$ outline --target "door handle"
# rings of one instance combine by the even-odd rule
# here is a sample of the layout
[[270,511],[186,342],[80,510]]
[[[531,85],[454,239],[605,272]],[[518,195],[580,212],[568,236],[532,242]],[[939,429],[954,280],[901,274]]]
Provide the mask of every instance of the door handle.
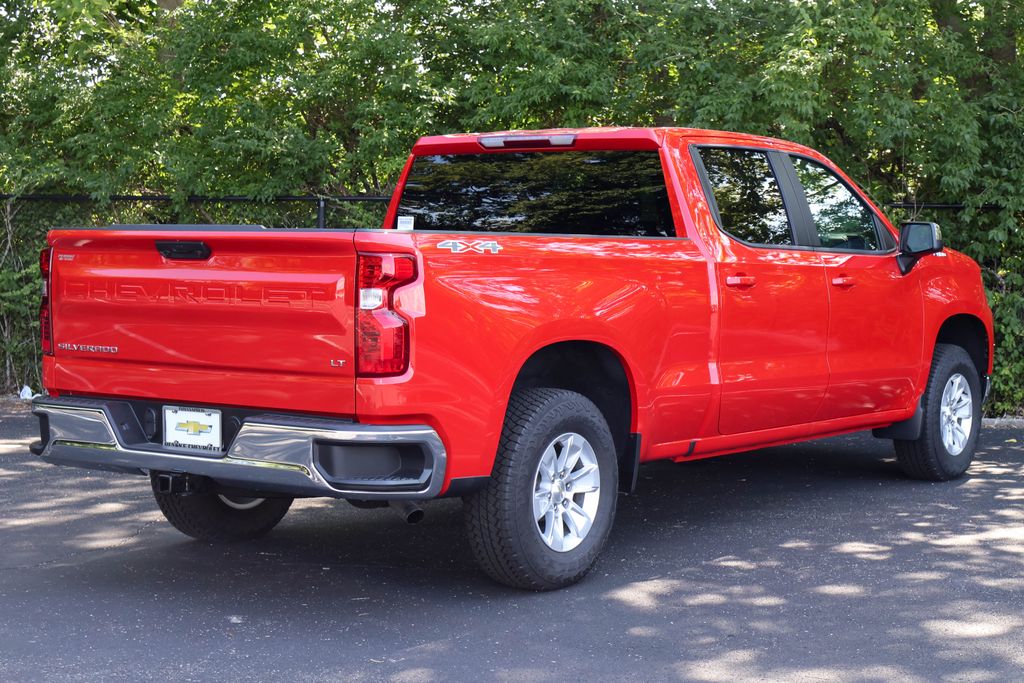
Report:
[[841,275],[832,278],[831,282],[833,286],[847,288],[852,287],[855,283],[855,279],[849,276]]
[[731,275],[726,277],[725,282],[726,286],[733,287],[752,287],[756,282],[756,278],[753,276],[744,275]]

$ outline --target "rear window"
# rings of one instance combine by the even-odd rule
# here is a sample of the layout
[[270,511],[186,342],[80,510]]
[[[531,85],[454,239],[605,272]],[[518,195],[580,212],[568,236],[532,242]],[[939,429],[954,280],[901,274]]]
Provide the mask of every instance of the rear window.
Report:
[[415,158],[399,203],[395,226],[418,230],[572,234],[576,235],[670,237],[675,235],[660,158],[656,151],[567,151],[425,156]]

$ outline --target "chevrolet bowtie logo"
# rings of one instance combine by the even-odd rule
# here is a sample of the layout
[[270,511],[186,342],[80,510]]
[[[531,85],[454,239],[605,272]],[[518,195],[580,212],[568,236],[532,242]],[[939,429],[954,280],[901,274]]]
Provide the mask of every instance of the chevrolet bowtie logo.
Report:
[[175,427],[176,431],[186,432],[191,435],[195,435],[204,434],[212,431],[212,426],[194,420],[190,421],[177,423]]

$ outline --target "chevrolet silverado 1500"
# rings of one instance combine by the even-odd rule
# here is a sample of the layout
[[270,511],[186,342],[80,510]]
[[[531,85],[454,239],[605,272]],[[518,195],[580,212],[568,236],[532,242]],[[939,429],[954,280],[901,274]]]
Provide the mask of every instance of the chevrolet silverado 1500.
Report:
[[40,313],[46,395],[34,402],[42,433],[32,450],[50,463],[147,475],[166,520],[199,539],[230,540],[260,537],[279,523],[295,497],[339,497],[361,507],[392,505],[414,520],[424,500],[462,496],[469,541],[483,570],[512,586],[547,590],[577,581],[592,566],[611,529],[618,492],[634,490],[639,463],[661,459],[684,462],[742,450],[868,429],[895,442],[897,459],[909,477],[943,481],[963,475],[972,460],[992,363],[992,321],[977,264],[944,246],[934,223],[907,223],[898,231],[858,187],[819,152],[770,138],[691,129],[581,129],[424,137],[414,145],[380,229],[302,230],[239,226],[132,225],[51,231],[40,261],[45,287]]

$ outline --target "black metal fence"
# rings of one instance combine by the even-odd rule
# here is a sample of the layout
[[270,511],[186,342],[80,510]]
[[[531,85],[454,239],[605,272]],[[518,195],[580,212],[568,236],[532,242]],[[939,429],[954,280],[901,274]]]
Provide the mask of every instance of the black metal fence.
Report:
[[0,195],[0,394],[18,391],[23,384],[38,390],[40,361],[38,335],[39,276],[38,255],[49,229],[55,227],[99,226],[122,223],[177,223],[200,224],[218,223],[259,224],[275,228],[348,228],[381,226],[389,197],[370,195],[303,195],[256,198],[239,196],[174,198],[166,195],[114,195],[98,200],[87,195],[69,194]]

